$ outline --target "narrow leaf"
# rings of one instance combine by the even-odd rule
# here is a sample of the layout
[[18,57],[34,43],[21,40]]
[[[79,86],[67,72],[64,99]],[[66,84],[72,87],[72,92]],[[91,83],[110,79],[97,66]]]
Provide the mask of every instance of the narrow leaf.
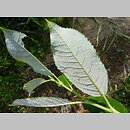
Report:
[[34,79],[29,81],[28,83],[24,84],[23,89],[28,90],[26,91],[30,94],[32,94],[33,90],[37,87],[43,83],[47,82],[45,79],[41,78],[36,78]]
[[52,97],[39,97],[35,98],[31,98],[21,99],[17,99],[9,106],[13,106],[20,105],[24,106],[39,107],[53,107],[65,105],[74,104],[79,103],[81,102],[71,102],[67,99],[58,98]]
[[108,78],[107,71],[104,66],[99,57],[97,56],[96,51],[93,46],[84,35],[77,31],[73,29],[65,28],[63,28],[47,20],[49,28],[50,28],[50,35],[51,43],[53,54],[54,59],[55,63],[60,71],[64,73],[67,78],[78,88],[83,92],[90,95],[95,96],[100,96],[98,89],[105,95],[107,93],[108,87]]
[[50,71],[35,57],[27,50],[26,49],[25,47],[24,49],[24,43],[22,41],[23,38],[27,36],[26,35],[20,32],[15,31],[6,29],[2,29],[2,30],[4,33],[6,45],[9,52],[13,57],[14,58],[19,61],[25,62],[26,63],[33,67],[34,71],[38,72],[39,73],[43,74],[47,76],[51,76],[52,75]]

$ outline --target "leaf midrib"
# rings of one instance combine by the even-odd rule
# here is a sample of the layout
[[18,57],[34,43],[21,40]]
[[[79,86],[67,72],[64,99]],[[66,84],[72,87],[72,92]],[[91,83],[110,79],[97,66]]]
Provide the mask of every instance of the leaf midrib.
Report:
[[[71,49],[68,45],[67,43],[61,36],[56,29],[52,26],[51,25],[50,23],[50,25],[55,31],[60,37],[64,42],[70,51],[73,55],[76,60],[84,71],[85,73],[93,84],[100,93],[100,91],[98,87],[89,75],[88,73],[79,61],[77,57],[75,56],[71,50]],[[49,23],[49,22],[48,21],[48,23]],[[61,28],[61,27],[60,26],[60,28]]]

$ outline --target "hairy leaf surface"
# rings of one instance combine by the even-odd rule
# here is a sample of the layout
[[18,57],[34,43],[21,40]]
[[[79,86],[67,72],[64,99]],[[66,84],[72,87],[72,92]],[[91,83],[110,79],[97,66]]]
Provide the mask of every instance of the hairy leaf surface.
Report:
[[46,81],[45,79],[41,78],[36,78],[32,80],[31,80],[25,84],[24,83],[23,89],[27,90],[28,93],[31,94],[35,88],[36,88],[43,83],[47,82]]
[[65,28],[63,28],[51,22],[47,21],[50,29],[50,36],[52,49],[55,62],[55,63],[60,71],[64,73],[67,78],[70,79],[75,86],[83,92],[90,95],[95,96],[100,96],[100,93],[98,92],[98,88],[104,94],[106,94],[108,87],[108,80],[107,71],[104,66],[99,57],[97,56],[96,51],[93,46],[84,35],[77,31],[73,29]]
[[38,98],[33,98],[19,99],[15,100],[10,106],[14,106],[19,105],[25,106],[40,107],[53,107],[65,105],[71,104],[75,104],[75,102],[71,102],[67,99],[58,98],[52,97],[36,97]]
[[14,58],[19,61],[25,62],[26,63],[33,67],[34,71],[38,72],[39,73],[43,74],[47,76],[51,76],[51,74],[49,70],[35,57],[27,50],[26,49],[25,47],[24,49],[24,43],[22,41],[23,38],[27,36],[26,35],[20,32],[15,31],[6,29],[2,29],[2,30],[4,33],[6,45],[9,52],[13,57]]

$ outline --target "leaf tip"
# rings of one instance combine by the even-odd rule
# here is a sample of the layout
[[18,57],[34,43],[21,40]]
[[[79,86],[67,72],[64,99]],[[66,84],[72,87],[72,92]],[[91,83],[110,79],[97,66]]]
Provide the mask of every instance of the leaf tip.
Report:
[[54,24],[54,23],[46,19],[45,19],[49,28],[51,28],[51,25]]
[[2,27],[0,27],[0,29],[4,32],[6,30],[8,30]]
[[46,20],[45,18],[46,22],[48,22],[47,18]]
[[49,24],[51,23],[49,20],[45,19],[48,25]]
[[10,106],[15,106],[17,105],[13,102],[14,103],[7,105]]

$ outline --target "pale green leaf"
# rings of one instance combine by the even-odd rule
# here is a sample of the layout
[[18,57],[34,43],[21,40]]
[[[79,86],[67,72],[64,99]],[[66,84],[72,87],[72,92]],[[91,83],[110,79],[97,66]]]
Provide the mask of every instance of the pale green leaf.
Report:
[[32,80],[31,80],[25,84],[24,83],[23,89],[28,90],[26,91],[30,94],[32,94],[33,90],[39,86],[40,85],[48,81],[44,80],[46,79],[40,78],[36,78]]
[[52,75],[50,71],[35,57],[24,47],[24,43],[22,41],[23,38],[27,36],[26,35],[20,32],[15,31],[6,29],[2,29],[2,30],[4,33],[6,45],[9,52],[13,57],[14,58],[19,61],[25,62],[26,63],[33,67],[34,71],[38,72],[39,73],[43,74],[47,76],[51,76]]
[[13,106],[20,105],[24,106],[39,107],[53,107],[65,105],[73,104],[82,103],[80,102],[71,102],[67,99],[58,98],[52,97],[39,97],[35,98],[29,98],[21,99],[17,99],[9,106]]
[[90,95],[95,96],[100,96],[98,89],[104,94],[106,94],[108,89],[108,78],[107,71],[104,66],[100,59],[96,53],[96,51],[93,46],[88,40],[85,36],[76,30],[67,28],[63,28],[51,22],[47,21],[50,29],[50,33],[51,45],[53,53],[54,60],[56,65],[61,72],[64,73],[67,78],[79,89],[83,92]]

